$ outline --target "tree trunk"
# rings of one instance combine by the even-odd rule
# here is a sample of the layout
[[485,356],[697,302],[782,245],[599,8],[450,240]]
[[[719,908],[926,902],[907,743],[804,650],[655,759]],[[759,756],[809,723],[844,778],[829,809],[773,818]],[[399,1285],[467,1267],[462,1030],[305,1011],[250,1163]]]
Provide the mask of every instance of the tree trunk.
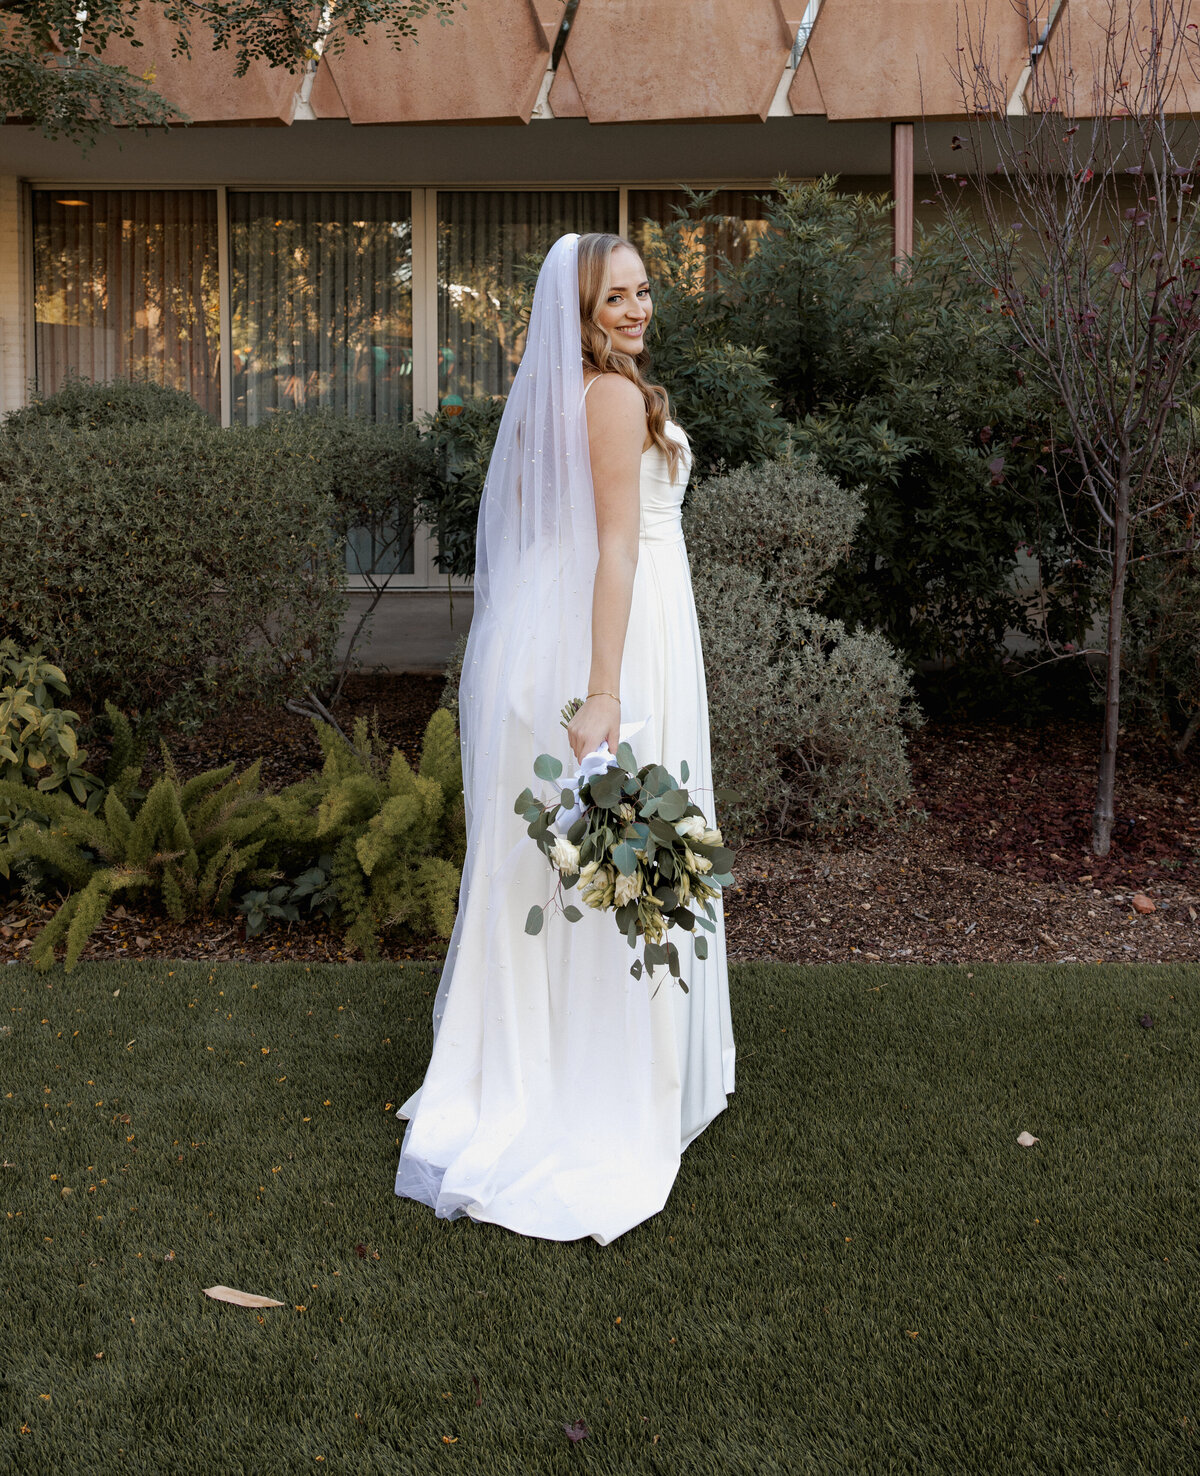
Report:
[[1093,853],[1100,858],[1108,854],[1115,817],[1114,805],[1116,765],[1120,711],[1120,686],[1124,599],[1129,547],[1130,484],[1128,470],[1122,465],[1114,508],[1113,553],[1107,639],[1107,664],[1103,737],[1099,768],[1096,804],[1093,816]]

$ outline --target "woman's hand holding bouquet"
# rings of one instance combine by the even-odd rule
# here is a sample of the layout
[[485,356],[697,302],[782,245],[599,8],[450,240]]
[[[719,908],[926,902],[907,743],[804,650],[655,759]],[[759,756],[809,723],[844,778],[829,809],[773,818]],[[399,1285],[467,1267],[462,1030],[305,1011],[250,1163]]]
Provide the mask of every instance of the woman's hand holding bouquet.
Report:
[[[732,852],[684,787],[689,776],[686,761],[680,764],[681,783],[661,764],[638,766],[629,742],[621,742],[614,757],[605,743],[584,757],[575,776],[549,801],[539,799],[526,787],[515,803],[514,810],[528,822],[528,831],[560,876],[552,902],[577,884],[581,902],[597,910],[612,910],[632,949],[643,938],[642,956],[630,968],[635,978],[664,964],[684,989],[677,946],[666,937],[670,927],[716,931],[713,901],[722,886],[732,884]],[[550,754],[540,754],[533,765],[537,779],[559,782],[564,765]],[[531,908],[524,928],[533,935],[542,928],[549,903]],[[581,920],[582,910],[570,903],[560,908],[569,922]],[[707,958],[707,939],[697,934],[693,947],[697,958]],[[577,697],[563,709],[564,727],[581,703]],[[723,803],[737,794],[723,789],[713,797]]]

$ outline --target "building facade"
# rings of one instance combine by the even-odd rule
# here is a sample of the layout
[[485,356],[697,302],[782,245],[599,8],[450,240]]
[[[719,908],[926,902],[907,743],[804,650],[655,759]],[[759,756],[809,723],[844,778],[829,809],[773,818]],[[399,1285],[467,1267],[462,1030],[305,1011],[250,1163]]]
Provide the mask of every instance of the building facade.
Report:
[[[382,35],[318,60],[303,78],[255,65],[239,80],[230,57],[195,37],[192,60],[170,57],[171,28],[147,15],[139,49],[113,42],[104,56],[154,74],[156,87],[192,125],[105,138],[88,153],[12,122],[0,128],[0,413],[22,404],[33,386],[50,393],[65,376],[149,375],[189,391],[223,424],[255,423],[284,409],[325,407],[397,421],[507,389],[520,352],[519,301],[522,262],[564,230],[636,231],[643,219],[666,220],[684,185],[722,190],[715,207],[751,234],[772,179],[838,174],[848,187],[892,190],[898,254],[910,241],[924,173],[954,169],[953,135],[965,112],[955,64],[963,26],[981,28],[1016,112],[1034,60],[1051,46],[1066,3],[900,0],[872,6],[849,0],[656,0],[475,0],[447,26],[422,22],[418,43],[396,48]],[[391,583],[437,601],[446,595],[424,537]]]

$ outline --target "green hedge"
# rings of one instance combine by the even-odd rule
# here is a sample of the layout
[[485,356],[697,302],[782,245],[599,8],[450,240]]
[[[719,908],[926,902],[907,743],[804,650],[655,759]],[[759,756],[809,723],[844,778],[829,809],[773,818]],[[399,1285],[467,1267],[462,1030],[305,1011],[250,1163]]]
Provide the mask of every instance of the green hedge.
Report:
[[70,674],[75,700],[98,711],[106,697],[132,713],[194,729],[208,716],[248,698],[282,699],[310,683],[328,678],[346,603],[343,544],[334,534],[335,508],[315,461],[287,438],[215,428],[205,417],[184,415],[154,422],[116,422],[78,430],[65,417],[33,416],[0,438],[0,546],[4,547],[5,569],[0,626],[22,646],[38,645]]

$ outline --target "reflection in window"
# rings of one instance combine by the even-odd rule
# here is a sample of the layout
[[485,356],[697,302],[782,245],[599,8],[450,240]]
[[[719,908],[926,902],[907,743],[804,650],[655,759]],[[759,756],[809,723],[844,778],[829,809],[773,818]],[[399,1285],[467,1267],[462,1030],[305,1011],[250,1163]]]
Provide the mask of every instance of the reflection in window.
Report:
[[463,191],[438,194],[438,404],[452,409],[471,396],[506,394],[520,359],[535,273],[530,257],[543,255],[557,237],[567,232],[617,231],[620,201],[616,191]]
[[73,373],[100,382],[117,377],[147,378],[192,394],[215,419],[220,413],[217,196],[213,190],[69,190],[33,191],[35,346],[38,389],[51,394]]
[[[410,194],[399,191],[254,191],[229,193],[234,420],[253,425],[281,412],[327,410],[382,422],[405,422],[412,417],[412,279]],[[411,516],[400,522],[354,528],[347,539],[346,564],[350,575],[412,574],[415,565]]]
[[[714,225],[698,220],[687,228],[685,236],[689,249],[703,256],[705,265],[704,279],[706,287],[714,286],[719,257],[724,256],[734,265],[746,260],[767,228],[766,203],[773,193],[769,190],[726,189],[717,191],[709,203],[697,209],[689,207],[689,217],[720,216],[720,222]],[[630,189],[628,197],[629,237],[644,252],[649,251],[652,228],[646,221],[661,226],[676,220],[674,206],[687,206],[687,195],[681,190],[652,190]]]
[[253,425],[282,410],[323,408],[383,421],[407,421],[412,411],[411,210],[407,191],[257,191],[229,194],[232,291],[233,418]]

